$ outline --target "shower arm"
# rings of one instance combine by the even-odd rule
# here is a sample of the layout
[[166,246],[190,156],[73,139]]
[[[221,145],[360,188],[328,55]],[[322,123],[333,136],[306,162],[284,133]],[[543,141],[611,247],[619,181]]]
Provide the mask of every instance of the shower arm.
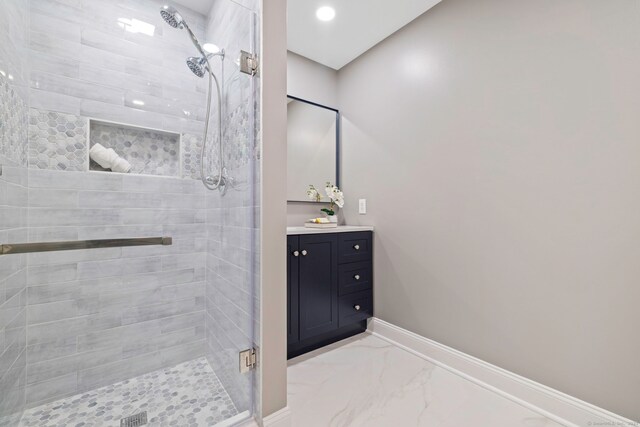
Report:
[[206,58],[207,54],[202,47],[197,37],[194,33],[190,28],[187,23],[183,21],[181,24],[183,27],[188,33],[190,37],[192,42],[202,56]]

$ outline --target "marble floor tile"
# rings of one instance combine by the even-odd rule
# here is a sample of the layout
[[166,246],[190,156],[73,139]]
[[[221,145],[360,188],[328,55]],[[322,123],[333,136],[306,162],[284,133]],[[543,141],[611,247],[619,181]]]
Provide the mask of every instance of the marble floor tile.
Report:
[[148,413],[148,426],[212,426],[237,414],[237,411],[229,396],[204,357],[172,367],[155,371],[132,379],[73,396],[27,410],[21,419],[20,427],[88,427],[119,426],[121,418],[144,411]]
[[292,413],[294,427],[352,427],[361,426],[372,427],[413,426],[448,427],[557,427],[561,425],[535,412],[412,354],[381,339],[368,334],[363,334],[332,346],[328,350],[322,350],[290,360],[288,370],[288,405]]

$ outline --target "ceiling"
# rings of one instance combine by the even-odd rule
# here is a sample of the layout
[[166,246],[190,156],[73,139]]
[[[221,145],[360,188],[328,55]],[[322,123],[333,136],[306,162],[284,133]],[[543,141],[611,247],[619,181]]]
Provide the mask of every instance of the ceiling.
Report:
[[[341,68],[416,18],[442,0],[288,0],[288,49],[298,54],[337,70]],[[316,18],[316,10],[322,6],[331,6],[337,11],[334,21],[322,22]]]
[[[207,16],[211,8],[212,0],[174,0],[175,2],[187,7],[203,15]],[[293,0],[291,1],[297,1]]]

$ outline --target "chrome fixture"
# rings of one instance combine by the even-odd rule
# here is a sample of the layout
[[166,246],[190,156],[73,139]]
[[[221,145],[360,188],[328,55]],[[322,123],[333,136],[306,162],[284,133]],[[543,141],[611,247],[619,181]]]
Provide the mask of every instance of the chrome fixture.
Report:
[[0,255],[20,254],[42,252],[46,252],[89,249],[141,246],[147,246],[158,245],[167,246],[172,245],[172,237],[152,237],[150,238],[134,238],[112,239],[89,240],[73,241],[51,242],[28,243],[12,244],[0,244]]
[[225,52],[223,48],[219,52],[207,54],[205,57],[189,57],[186,61],[187,65],[192,72],[199,78],[203,78],[208,69],[208,60],[215,56],[221,56],[224,61]]
[[[225,50],[221,48],[220,52],[208,54],[203,48],[201,44],[177,9],[171,6],[166,5],[161,8],[160,13],[165,22],[173,28],[183,29],[187,31],[194,45],[201,57],[189,57],[186,61],[188,67],[197,77],[202,78],[208,72],[209,80],[206,115],[200,162],[201,172],[201,179],[206,188],[213,190],[219,189],[223,194],[226,190],[227,185],[233,183],[233,179],[226,176],[224,165],[224,152],[222,120],[222,100],[223,96],[217,76],[213,72],[209,60],[215,56],[220,56],[222,63],[222,74],[224,71]],[[219,154],[219,168],[216,178],[205,174],[205,157],[207,146],[211,108],[212,89],[214,82],[217,90],[218,100],[218,132]]]
[[257,354],[256,349],[252,348],[239,352],[239,371],[243,374],[255,370],[257,363]]
[[257,56],[245,51],[241,51],[240,62],[240,72],[253,76],[257,74],[259,66]]
[[174,28],[180,28],[180,29],[184,28],[183,23],[184,25],[184,20],[177,10],[173,7],[168,5],[164,5],[161,10],[160,13],[165,22]]
[[120,423],[120,427],[140,427],[147,424],[148,418],[147,411],[144,411],[137,414],[123,418],[121,419]]

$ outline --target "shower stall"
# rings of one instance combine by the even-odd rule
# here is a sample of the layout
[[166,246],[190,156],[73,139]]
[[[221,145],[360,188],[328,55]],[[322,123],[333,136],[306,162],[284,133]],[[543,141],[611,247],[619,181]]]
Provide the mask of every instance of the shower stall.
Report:
[[[46,426],[233,425],[251,417],[259,406],[256,389],[259,309],[259,179],[260,175],[258,47],[259,2],[255,0],[119,0],[3,0],[0,4],[0,426]],[[128,165],[128,173],[113,172],[97,152],[108,153]]]

